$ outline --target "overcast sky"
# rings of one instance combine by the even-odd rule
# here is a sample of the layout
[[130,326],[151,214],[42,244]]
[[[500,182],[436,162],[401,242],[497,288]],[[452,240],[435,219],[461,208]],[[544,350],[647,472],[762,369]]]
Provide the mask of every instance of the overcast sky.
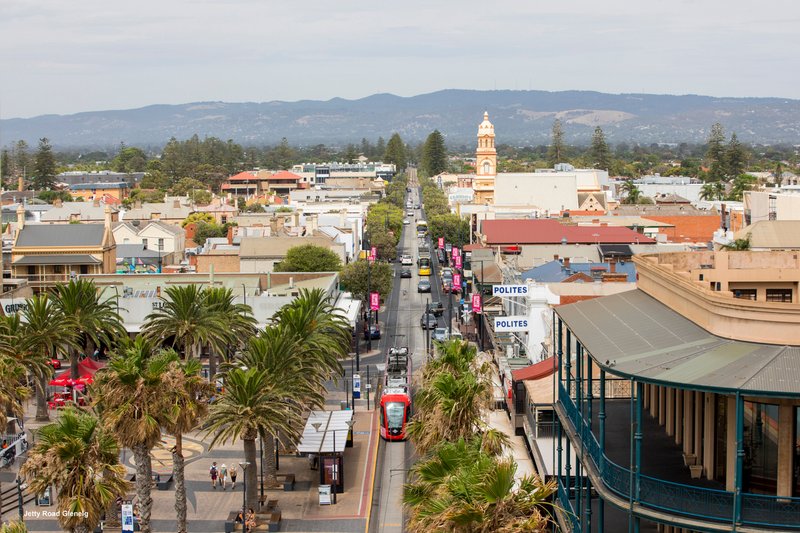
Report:
[[355,1],[347,0],[0,0],[0,117],[7,118],[215,100],[228,102],[344,98],[355,99],[383,91],[408,96],[449,88],[488,89],[593,90],[616,93],[635,92],[724,96],[776,96],[800,99],[800,1],[796,0],[502,0],[498,1],[450,0]]

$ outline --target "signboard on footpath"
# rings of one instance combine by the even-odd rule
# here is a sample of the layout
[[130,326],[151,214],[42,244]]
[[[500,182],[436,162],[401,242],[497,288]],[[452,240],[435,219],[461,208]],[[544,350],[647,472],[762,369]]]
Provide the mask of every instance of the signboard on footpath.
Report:
[[373,291],[370,295],[370,309],[373,311],[378,311],[380,307],[380,297],[379,293]]

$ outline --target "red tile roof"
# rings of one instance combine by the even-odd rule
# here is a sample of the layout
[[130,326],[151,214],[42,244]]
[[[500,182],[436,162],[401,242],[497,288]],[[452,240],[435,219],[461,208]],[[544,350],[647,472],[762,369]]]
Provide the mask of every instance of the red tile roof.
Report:
[[235,175],[228,178],[228,181],[241,181],[252,180],[257,179],[255,175],[249,172],[245,171]]
[[552,375],[556,369],[555,363],[556,359],[554,356],[524,368],[512,371],[512,375],[513,381],[536,380]]
[[500,245],[541,244],[561,244],[566,239],[566,244],[631,244],[635,243],[650,244],[657,241],[624,227],[602,226],[569,226],[552,219],[526,219],[524,220],[487,220],[483,222],[481,228],[487,244],[495,246]]
[[295,174],[288,171],[279,171],[266,178],[268,181],[275,180],[299,180],[302,178]]

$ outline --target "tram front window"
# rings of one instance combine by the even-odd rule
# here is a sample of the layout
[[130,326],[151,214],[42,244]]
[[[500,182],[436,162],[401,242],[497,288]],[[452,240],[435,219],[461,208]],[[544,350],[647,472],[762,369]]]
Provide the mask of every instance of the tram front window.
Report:
[[387,427],[391,429],[403,427],[405,406],[402,402],[390,402],[386,404]]

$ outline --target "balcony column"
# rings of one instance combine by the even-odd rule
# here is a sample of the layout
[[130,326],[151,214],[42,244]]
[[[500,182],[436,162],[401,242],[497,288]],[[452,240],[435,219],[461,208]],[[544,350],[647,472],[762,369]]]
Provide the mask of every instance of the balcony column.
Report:
[[666,390],[665,422],[667,436],[674,436],[675,432],[674,430],[675,412],[675,389],[672,387],[667,387]]
[[685,454],[693,454],[693,445],[694,435],[693,431],[694,423],[693,417],[694,413],[694,391],[684,390],[684,398],[683,405],[684,409],[683,418],[683,425],[684,429],[683,434],[683,450]]
[[[600,370],[600,390],[599,411],[598,415],[599,425],[600,466],[599,466],[601,480],[604,476],[605,470],[605,422],[606,418],[605,403],[605,387],[606,375],[605,371],[602,367]],[[604,533],[604,502],[603,498],[598,498],[598,533]]]
[[658,408],[658,423],[660,426],[664,426],[666,421],[666,387],[660,385],[658,388],[659,403]]
[[703,393],[703,432],[702,437],[703,445],[703,459],[702,464],[704,468],[704,472],[707,479],[711,480],[715,479],[714,448],[716,426],[715,415],[715,393]]
[[697,456],[698,464],[702,464],[703,459],[702,454],[702,432],[703,426],[702,422],[703,412],[703,393],[699,391],[694,391],[694,399],[693,432],[694,440],[692,446],[692,453]]
[[563,374],[562,370],[563,356],[562,344],[563,338],[563,323],[560,317],[558,318],[557,339],[556,347],[558,359],[557,363],[558,369],[558,381],[559,385],[563,384]]
[[683,440],[685,419],[684,421],[684,408],[683,403],[684,395],[684,391],[679,389],[675,389],[675,409],[674,413],[675,441],[676,444],[681,445]]
[[744,399],[738,391],[735,399],[736,407],[736,412],[735,416],[736,420],[736,464],[735,475],[734,530],[737,524],[741,522],[742,495],[743,477],[743,469],[745,453],[744,448],[743,426],[744,412]]
[[644,385],[643,383],[637,381],[636,386],[635,419],[635,432],[634,436],[635,450],[635,474],[636,478],[635,489],[635,496],[637,503],[639,500],[639,482],[641,471],[641,455],[643,435],[642,430],[642,400]]
[[649,391],[649,411],[651,417],[656,418],[658,411],[658,387],[653,384],[645,385]]
[[794,414],[794,405],[780,404],[778,418],[778,463],[777,486],[776,495],[790,497],[793,491],[792,482],[792,476],[795,467],[794,462],[794,426],[793,422]]
[[554,420],[556,436],[556,478],[559,483],[563,484],[562,473],[562,455],[563,451],[562,440],[562,428],[558,416],[554,416]]
[[[585,424],[583,395],[583,346],[576,340],[576,379],[575,383],[576,387],[576,404],[580,420],[579,427],[576,427],[580,440],[581,451],[585,449],[587,436],[585,435],[584,428]],[[576,514],[579,518],[582,517],[583,482],[582,462],[576,458],[575,470],[576,478]]]
[[726,444],[725,486],[727,491],[734,492],[736,485],[736,474],[737,452],[738,440],[736,430],[736,422],[737,396],[726,396],[726,435],[725,433]]
[[566,379],[566,384],[565,386],[568,398],[572,397],[571,385],[572,381],[571,374],[571,330],[567,327],[566,336],[565,365]]
[[586,479],[586,493],[585,516],[585,530],[588,533],[592,533],[592,519],[591,496],[591,482],[587,474]]

